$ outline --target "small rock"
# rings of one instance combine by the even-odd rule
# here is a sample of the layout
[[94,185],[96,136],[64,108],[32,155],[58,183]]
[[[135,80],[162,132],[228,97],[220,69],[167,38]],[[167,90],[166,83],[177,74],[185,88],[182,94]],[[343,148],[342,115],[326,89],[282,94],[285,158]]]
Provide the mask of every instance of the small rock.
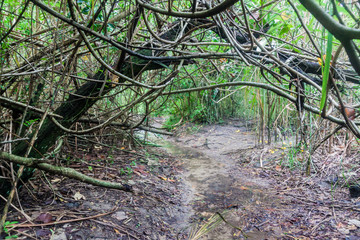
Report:
[[114,218],[120,221],[121,221],[128,218],[125,212],[121,211],[119,211],[115,213],[111,216]]
[[352,219],[348,221],[348,223],[354,225],[359,228],[360,228],[360,221],[356,219]]

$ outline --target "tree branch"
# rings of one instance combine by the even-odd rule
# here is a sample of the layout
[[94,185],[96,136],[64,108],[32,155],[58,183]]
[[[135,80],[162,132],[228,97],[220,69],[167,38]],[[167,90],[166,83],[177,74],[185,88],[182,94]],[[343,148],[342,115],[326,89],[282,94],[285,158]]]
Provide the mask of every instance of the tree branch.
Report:
[[194,12],[178,12],[170,11],[155,7],[149,4],[147,4],[141,1],[142,0],[137,0],[137,3],[141,6],[147,9],[161,14],[175,17],[190,18],[194,19],[195,18],[204,18],[213,16],[225,10],[239,1],[240,0],[226,0],[224,1],[218,5],[210,9],[193,13]]
[[59,166],[55,166],[45,162],[45,160],[36,158],[30,158],[22,157],[4,152],[0,152],[0,159],[18,164],[23,165],[30,168],[36,168],[47,172],[61,175],[87,183],[97,186],[122,190],[125,191],[133,191],[130,185],[106,181],[98,179],[93,178],[79,172],[73,169]]

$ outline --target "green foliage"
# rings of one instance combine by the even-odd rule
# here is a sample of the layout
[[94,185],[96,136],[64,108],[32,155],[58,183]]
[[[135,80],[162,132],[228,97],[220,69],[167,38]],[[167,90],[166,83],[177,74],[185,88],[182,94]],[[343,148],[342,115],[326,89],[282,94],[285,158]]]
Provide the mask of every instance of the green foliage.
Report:
[[16,235],[10,235],[9,229],[7,228],[11,228],[11,225],[19,223],[16,221],[11,221],[13,222],[7,221],[4,224],[3,229],[6,234],[8,234],[8,236],[4,238],[7,239],[11,239],[18,238],[18,236]]
[[287,166],[291,171],[297,167],[299,167],[303,166],[304,158],[304,152],[305,147],[303,146],[293,146],[295,147],[290,146],[287,148],[286,149],[286,145],[284,145],[281,149],[285,150],[288,149],[286,150],[288,151],[284,151],[285,155],[279,164]]
[[29,127],[36,122],[40,120],[41,119],[32,119],[24,122],[24,126]]
[[[333,36],[329,31],[328,35],[327,48],[326,53],[326,57],[325,62],[322,66],[323,79],[322,86],[322,93],[320,105],[320,110],[323,111],[324,111],[323,107],[324,108],[327,97],[327,91],[329,75],[330,67],[330,63],[332,56]],[[322,60],[321,60],[322,62],[324,61]]]
[[124,169],[125,168],[121,168],[119,173],[121,174],[119,175],[124,175],[131,176],[133,173],[133,169],[130,167],[128,166]]

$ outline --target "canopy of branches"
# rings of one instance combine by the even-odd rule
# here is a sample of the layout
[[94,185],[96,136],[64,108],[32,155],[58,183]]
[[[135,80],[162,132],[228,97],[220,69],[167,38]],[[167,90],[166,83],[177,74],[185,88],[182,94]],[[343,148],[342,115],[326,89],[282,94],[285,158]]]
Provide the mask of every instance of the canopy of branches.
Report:
[[[32,0],[2,0],[0,8],[0,62],[0,102],[2,143],[3,175],[8,176],[9,162],[56,172],[52,167],[33,158],[45,159],[53,153],[56,142],[61,136],[74,134],[79,135],[91,133],[115,123],[124,129],[140,128],[150,113],[163,110],[169,101],[186,93],[213,90],[213,94],[220,91],[225,99],[244,86],[265,89],[293,103],[302,119],[306,112],[311,112],[349,129],[359,138],[360,134],[355,117],[359,105],[358,92],[360,68],[358,41],[360,37],[359,22],[359,3],[339,0],[323,1],[305,0],[294,1],[264,0],[234,0],[212,1],[207,0],[169,1],[65,0],[50,1]],[[69,176],[91,182],[72,172]],[[81,128],[76,127],[78,122],[88,123]]]

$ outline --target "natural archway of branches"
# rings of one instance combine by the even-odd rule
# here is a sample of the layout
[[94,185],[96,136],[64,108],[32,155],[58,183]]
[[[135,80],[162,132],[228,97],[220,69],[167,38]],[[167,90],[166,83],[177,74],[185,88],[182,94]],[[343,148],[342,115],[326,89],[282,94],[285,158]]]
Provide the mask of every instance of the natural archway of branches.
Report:
[[[350,4],[343,1],[326,1],[320,6],[314,0],[284,1],[248,1],[242,0],[206,1],[124,1],[102,0],[95,1],[77,0],[42,1],[38,0],[10,1],[2,0],[0,8],[0,42],[1,46],[0,95],[1,117],[0,122],[2,138],[0,156],[1,162],[0,194],[9,196],[10,203],[21,175],[26,179],[31,176],[34,168],[60,174],[94,184],[131,191],[131,187],[122,183],[108,183],[87,177],[74,170],[57,166],[51,161],[51,157],[61,145],[61,136],[90,134],[115,123],[124,130],[144,127],[148,115],[159,108],[173,95],[212,89],[231,92],[243,86],[266,89],[292,102],[297,108],[303,136],[307,123],[304,117],[307,112],[312,112],[338,125],[335,129],[348,128],[356,137],[360,136],[355,110],[359,105],[356,89],[359,83],[360,65],[357,42],[360,37],[358,18],[353,11],[359,8],[358,3]],[[250,67],[259,72],[260,79],[244,79],[242,70]],[[183,78],[191,79],[191,85],[184,88],[180,83]],[[209,80],[204,72],[215,74],[215,80]],[[309,145],[309,140],[304,135],[303,141]]]

